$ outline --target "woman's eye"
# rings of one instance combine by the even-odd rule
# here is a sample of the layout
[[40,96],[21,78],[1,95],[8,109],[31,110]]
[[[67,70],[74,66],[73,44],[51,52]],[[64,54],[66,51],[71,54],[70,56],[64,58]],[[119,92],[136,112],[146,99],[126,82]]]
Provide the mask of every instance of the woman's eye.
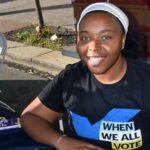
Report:
[[106,36],[102,36],[100,37],[102,41],[107,41],[111,39],[111,36],[105,35]]
[[82,36],[81,35],[80,40],[85,41],[89,41],[90,39],[90,38],[86,36]]

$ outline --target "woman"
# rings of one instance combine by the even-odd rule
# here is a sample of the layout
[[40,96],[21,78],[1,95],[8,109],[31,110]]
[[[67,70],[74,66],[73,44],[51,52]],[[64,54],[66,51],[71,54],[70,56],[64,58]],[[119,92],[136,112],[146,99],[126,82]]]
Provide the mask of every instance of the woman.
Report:
[[[53,79],[30,105],[22,112],[22,125],[29,135],[36,140],[42,143],[54,146],[57,150],[85,150],[94,149],[98,150],[111,149],[149,149],[150,147],[149,141],[150,137],[149,130],[150,121],[149,109],[150,111],[149,99],[150,95],[148,91],[150,85],[149,80],[150,70],[149,66],[140,62],[130,59],[124,58],[121,54],[125,47],[129,23],[128,18],[122,10],[110,3],[103,2],[90,5],[83,10],[77,25],[77,50],[81,59],[81,61],[75,64],[69,65],[57,76]],[[72,130],[72,136],[61,135],[50,126],[58,119],[62,117],[65,113],[68,113],[70,117]]]

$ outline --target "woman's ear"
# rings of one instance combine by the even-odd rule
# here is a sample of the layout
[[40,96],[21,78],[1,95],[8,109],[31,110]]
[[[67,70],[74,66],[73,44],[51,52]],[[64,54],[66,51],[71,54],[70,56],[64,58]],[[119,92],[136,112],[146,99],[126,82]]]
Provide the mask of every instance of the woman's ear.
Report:
[[77,33],[76,40],[78,44],[79,41],[79,33]]
[[121,50],[123,50],[125,46],[126,39],[126,35],[124,35],[122,41],[122,45]]

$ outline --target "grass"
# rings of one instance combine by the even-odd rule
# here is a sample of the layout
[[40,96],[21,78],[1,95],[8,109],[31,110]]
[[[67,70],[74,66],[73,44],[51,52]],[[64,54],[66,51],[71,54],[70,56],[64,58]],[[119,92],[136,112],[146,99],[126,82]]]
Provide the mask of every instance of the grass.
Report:
[[75,33],[74,31],[70,31],[67,29],[63,29],[59,27],[59,28],[48,26],[46,26],[39,31],[37,31],[35,26],[30,26],[32,27],[29,27],[17,30],[18,31],[14,31],[7,33],[6,32],[6,36],[8,40],[11,40],[24,43],[28,45],[43,47],[51,49],[60,50],[62,49],[62,47],[67,45],[74,44],[75,42]]

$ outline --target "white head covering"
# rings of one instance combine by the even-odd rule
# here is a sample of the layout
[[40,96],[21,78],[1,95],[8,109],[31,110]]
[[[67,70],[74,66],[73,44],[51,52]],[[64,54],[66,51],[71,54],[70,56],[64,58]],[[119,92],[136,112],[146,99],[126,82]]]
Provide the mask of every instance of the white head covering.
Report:
[[100,2],[98,3],[94,3],[86,7],[82,12],[80,16],[79,20],[77,24],[77,31],[79,31],[79,26],[81,21],[86,14],[93,11],[104,11],[109,13],[113,15],[117,18],[118,18],[122,25],[124,29],[126,34],[127,34],[128,30],[129,22],[128,18],[124,12],[119,8],[113,4],[112,3],[104,2]]

